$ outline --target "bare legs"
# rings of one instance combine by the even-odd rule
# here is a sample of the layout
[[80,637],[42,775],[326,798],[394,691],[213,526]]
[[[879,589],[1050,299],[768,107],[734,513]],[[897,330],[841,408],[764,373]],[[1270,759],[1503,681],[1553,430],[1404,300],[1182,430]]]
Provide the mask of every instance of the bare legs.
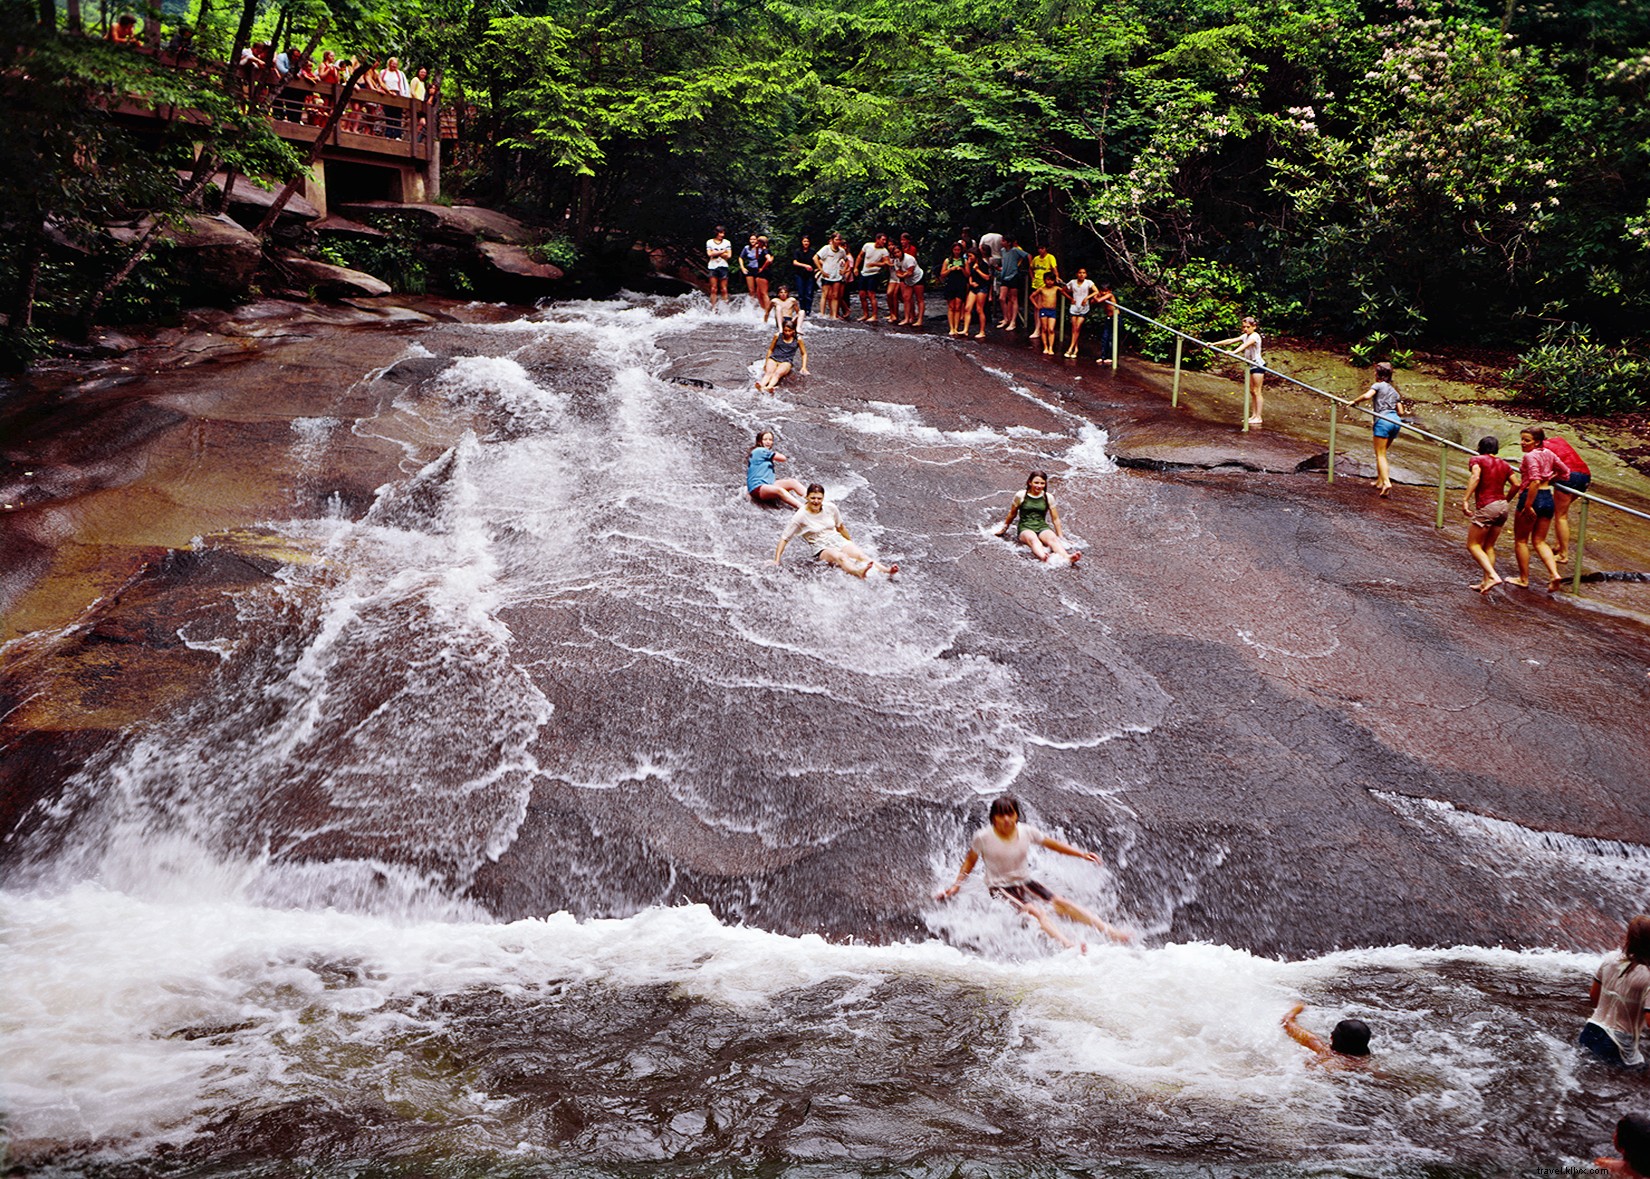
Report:
[[1484,572],[1484,576],[1475,588],[1482,594],[1503,582],[1495,570],[1495,546],[1502,529],[1502,525],[1488,526],[1470,524],[1468,530],[1467,549]]
[[[1372,440],[1377,471],[1376,489],[1382,497],[1388,496],[1391,486],[1388,455],[1389,439],[1377,436]],[[1260,419],[1257,399],[1255,414],[1250,421],[1258,423]]]
[[1553,489],[1555,502],[1554,529],[1557,541],[1554,551],[1557,564],[1567,564],[1570,558],[1570,527],[1568,517],[1569,508],[1577,497],[1554,485]]
[[764,361],[764,369],[762,377],[755,382],[755,388],[760,391],[775,392],[777,385],[781,379],[792,371],[792,364],[788,362],[776,362],[769,358]]
[[1072,314],[1069,319],[1071,332],[1070,343],[1068,349],[1064,354],[1066,358],[1077,358],[1079,341],[1084,320],[1083,316]]
[[1518,513],[1515,523],[1515,553],[1520,575],[1513,583],[1524,587],[1529,585],[1530,551],[1533,546],[1549,576],[1549,592],[1556,590],[1562,583],[1557,567],[1554,553],[1546,539],[1551,522],[1550,518],[1537,516],[1532,506]]
[[1000,301],[1003,315],[997,327],[1007,330],[1013,330],[1017,323],[1018,315],[1019,292],[1016,285],[1012,283],[1004,283],[1001,288]]
[[[1056,913],[1070,920],[1088,925],[1116,942],[1128,942],[1132,936],[1128,931],[1108,924],[1086,908],[1061,896],[1054,896],[1050,902]],[[1010,900],[1023,915],[1034,920],[1050,938],[1067,948],[1087,948],[1062,933],[1040,905]]]
[[1071,560],[1076,560],[1078,555],[1067,548],[1060,536],[1050,528],[1039,533],[1027,529],[1019,531],[1019,541],[1028,546],[1039,559],[1046,562],[1052,554],[1064,556]]
[[778,501],[793,509],[802,508],[805,488],[799,481],[792,479],[783,479],[771,484],[761,485],[751,493],[760,502],[771,502]]
[[964,299],[960,298],[947,300],[948,335],[954,336],[966,334],[966,320],[964,316]]
[[977,312],[979,319],[979,330],[975,338],[984,340],[986,331],[987,308],[989,300],[989,291],[978,291],[970,292],[965,308],[963,323],[963,334],[967,334],[972,317]]
[[873,559],[851,542],[846,542],[824,549],[819,555],[821,560],[863,580],[872,570],[890,575],[898,572],[898,564],[884,564]]
[[1264,373],[1251,372],[1248,377],[1251,395],[1251,416],[1248,422],[1252,425],[1258,425],[1263,424],[1263,399]]

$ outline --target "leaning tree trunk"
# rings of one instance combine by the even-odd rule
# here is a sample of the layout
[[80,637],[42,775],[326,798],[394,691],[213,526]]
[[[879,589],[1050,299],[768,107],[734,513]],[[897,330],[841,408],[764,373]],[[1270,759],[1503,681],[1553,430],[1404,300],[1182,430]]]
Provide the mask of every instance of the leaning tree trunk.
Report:
[[[345,82],[326,121],[314,142],[304,165],[306,171],[319,158],[328,136],[332,133],[346,108],[359,81],[371,66],[364,60],[356,68]],[[302,172],[290,179],[273,201],[254,232],[261,240],[267,236],[282,211],[290,200],[302,178]]]

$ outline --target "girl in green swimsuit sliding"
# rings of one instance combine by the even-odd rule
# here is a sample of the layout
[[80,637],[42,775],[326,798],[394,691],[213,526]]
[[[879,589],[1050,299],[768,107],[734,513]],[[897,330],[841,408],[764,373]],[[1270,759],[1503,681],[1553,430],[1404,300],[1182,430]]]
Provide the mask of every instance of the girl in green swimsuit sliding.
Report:
[[1061,555],[1075,564],[1082,554],[1065,546],[1060,517],[1052,496],[1047,490],[1048,475],[1041,471],[1033,471],[1029,474],[1024,491],[1017,493],[1003,523],[993,531],[1002,536],[1018,520],[1018,540],[1028,546],[1041,561],[1048,561],[1051,555]]

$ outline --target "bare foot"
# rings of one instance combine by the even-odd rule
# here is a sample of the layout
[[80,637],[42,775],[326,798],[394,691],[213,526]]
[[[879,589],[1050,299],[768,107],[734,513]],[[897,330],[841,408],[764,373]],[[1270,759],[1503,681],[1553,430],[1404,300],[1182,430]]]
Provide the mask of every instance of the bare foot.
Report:
[[982,332],[977,333],[974,338],[979,339],[986,339],[985,331],[980,331]]
[[888,575],[890,578],[899,572],[899,566],[897,563],[889,564],[888,571]]
[[1079,354],[1074,350],[1069,350],[1064,353],[1065,358],[1075,358]]
[[1248,419],[1250,425],[1259,425],[1263,424],[1262,418],[1258,416],[1253,416]]
[[1070,554],[1069,560],[1073,564],[1077,563],[1081,560],[1082,552],[1073,550]]
[[1086,942],[1080,942],[1078,945],[1080,955],[1086,956],[1088,951],[1088,947]]
[[1388,486],[1377,489],[1380,497],[1385,498],[1389,498],[1391,488]]
[[1549,593],[1557,592],[1563,585],[1565,579],[1561,577],[1555,577],[1550,579],[1548,589]]
[[1521,587],[1528,587],[1529,583],[1527,578],[1514,578],[1512,579],[1506,579],[1506,584]]
[[1502,584],[1502,579],[1497,575],[1493,580],[1489,579],[1484,580],[1476,587],[1478,592],[1482,594],[1486,593],[1491,589],[1498,585]]
[[1570,559],[1569,555],[1566,551],[1561,553],[1555,553],[1555,562],[1561,565],[1568,564]]

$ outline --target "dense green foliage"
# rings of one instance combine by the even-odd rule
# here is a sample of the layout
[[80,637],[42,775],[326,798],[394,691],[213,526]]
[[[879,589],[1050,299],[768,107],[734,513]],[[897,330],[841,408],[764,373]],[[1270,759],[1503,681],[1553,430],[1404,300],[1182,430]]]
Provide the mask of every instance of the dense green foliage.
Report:
[[[934,253],[964,224],[1049,240],[1063,260],[1113,277],[1125,299],[1187,325],[1230,332],[1237,307],[1257,310],[1272,328],[1324,332],[1399,353],[1422,340],[1533,345],[1550,323],[1579,324],[1597,341],[1637,348],[1650,295],[1650,5],[1597,0],[1193,0],[771,0],[288,0],[264,10],[258,30],[307,28],[327,16],[334,48],[392,54],[441,73],[464,132],[446,181],[466,197],[513,208],[549,225],[588,266],[646,241],[694,264],[711,224],[768,232],[780,248],[805,233],[909,230]],[[225,39],[224,17],[201,40]]]

